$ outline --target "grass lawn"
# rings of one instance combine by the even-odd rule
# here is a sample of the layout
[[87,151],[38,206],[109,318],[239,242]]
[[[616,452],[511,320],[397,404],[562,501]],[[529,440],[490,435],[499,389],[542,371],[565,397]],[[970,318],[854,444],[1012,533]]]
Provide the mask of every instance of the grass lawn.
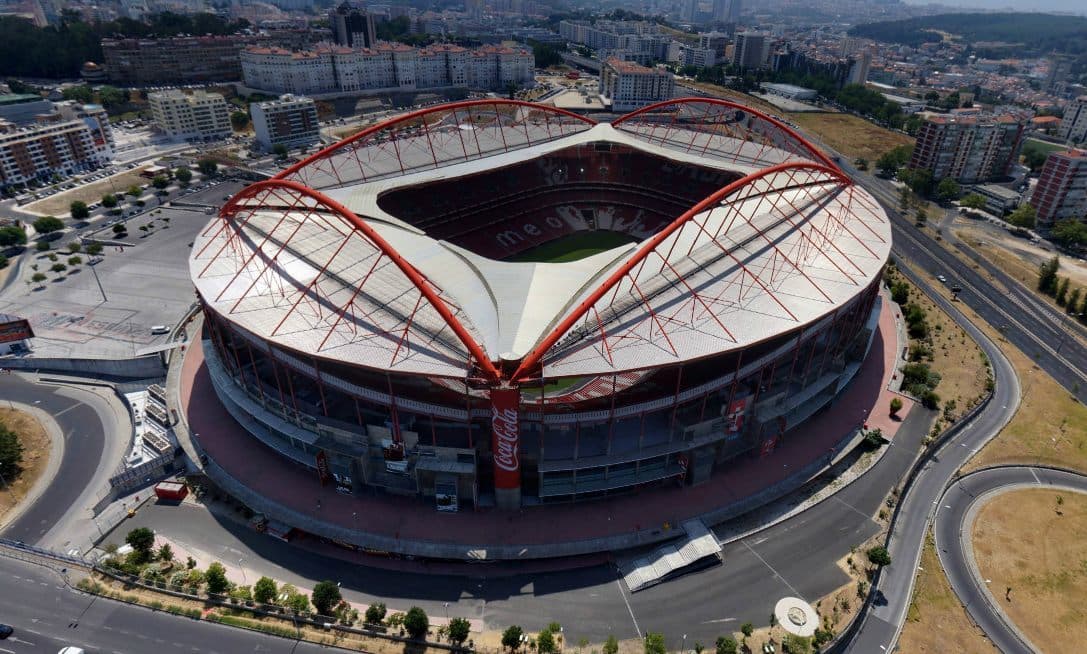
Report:
[[[974,526],[973,541],[975,556],[982,577],[993,582],[988,586],[1009,617],[1041,652],[1059,652],[1067,649],[1069,643],[1082,642],[1087,635],[1087,495],[1052,489],[1030,489],[1006,493],[995,497],[980,509]],[[1004,594],[1008,587],[1012,588],[1009,602]]]
[[913,596],[898,644],[898,652],[941,654],[945,652],[955,652],[965,654],[991,654],[998,651],[973,622],[949,585],[936,554],[933,538],[928,536],[923,550]]
[[50,437],[37,419],[27,413],[7,408],[0,408],[0,422],[19,436],[24,449],[20,471],[14,479],[8,479],[11,485],[0,492],[0,520],[14,507],[17,501],[24,498],[47,467],[51,449]]
[[1066,150],[1065,146],[1035,139],[1027,138],[1023,143],[1021,154],[1026,155],[1031,152],[1035,151],[1047,154],[1056,151]]
[[788,114],[788,118],[806,131],[816,135],[828,145],[851,159],[864,158],[873,163],[883,154],[897,146],[912,144],[914,140],[907,135],[884,128],[862,118],[849,114],[840,113],[798,112]]
[[559,263],[579,260],[604,251],[629,243],[633,243],[637,240],[623,233],[603,230],[574,232],[574,234],[547,242],[520,253],[509,259],[510,261],[525,262],[544,262]]

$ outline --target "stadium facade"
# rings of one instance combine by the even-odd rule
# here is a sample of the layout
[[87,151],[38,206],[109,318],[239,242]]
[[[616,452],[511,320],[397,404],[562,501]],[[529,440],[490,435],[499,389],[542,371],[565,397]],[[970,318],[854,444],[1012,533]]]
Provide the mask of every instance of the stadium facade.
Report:
[[444,510],[494,504],[501,508],[585,500],[657,486],[699,484],[750,457],[770,456],[785,433],[834,401],[867,357],[878,321],[880,276],[892,246],[889,220],[874,199],[842,173],[831,160],[778,120],[722,99],[684,99],[655,104],[605,124],[538,104],[492,99],[437,106],[373,126],[234,196],[194,241],[189,267],[203,309],[206,366],[222,404],[252,436],[346,493],[416,495]]

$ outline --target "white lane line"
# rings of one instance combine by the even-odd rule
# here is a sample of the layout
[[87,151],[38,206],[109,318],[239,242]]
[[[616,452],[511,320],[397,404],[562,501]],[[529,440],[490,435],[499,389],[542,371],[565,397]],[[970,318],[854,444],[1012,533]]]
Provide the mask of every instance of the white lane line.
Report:
[[616,582],[619,593],[624,602],[632,620],[636,633],[637,637],[641,638],[643,634],[638,624],[630,604],[623,589],[621,580],[617,578]]
[[745,547],[769,569],[777,577],[791,590],[794,596],[803,599],[802,595],[774,568],[745,541],[743,541]]
[[1029,468],[1031,474],[1035,481],[1038,485],[1041,485],[1041,482],[1036,473],[1034,469],[1035,468]]
[[[841,499],[835,495],[831,495],[834,499],[844,506],[866,519],[871,519],[871,516],[865,514],[855,507]],[[756,545],[761,544],[757,542]]]

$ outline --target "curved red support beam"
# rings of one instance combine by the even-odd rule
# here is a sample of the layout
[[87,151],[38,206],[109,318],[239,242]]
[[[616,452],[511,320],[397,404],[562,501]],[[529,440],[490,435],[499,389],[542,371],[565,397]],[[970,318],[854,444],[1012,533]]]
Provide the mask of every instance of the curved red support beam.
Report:
[[643,114],[652,112],[672,105],[683,104],[712,104],[742,110],[754,115],[774,125],[796,140],[824,165],[841,173],[841,169],[829,158],[803,136],[779,120],[754,108],[721,98],[686,97],[667,100],[653,104],[624,115],[612,122],[612,127],[617,127],[624,122]]
[[490,106],[501,105],[525,107],[561,115],[579,120],[591,126],[598,124],[595,120],[556,107],[518,100],[494,98],[448,103],[429,107],[391,118],[371,126],[354,135],[329,146],[282,171],[271,179],[284,179],[296,173],[313,162],[332,155],[339,150],[399,123],[415,119],[429,114],[481,106]]
[[255,197],[258,192],[278,189],[285,189],[310,198],[327,208],[345,220],[353,230],[360,232],[386,255],[412,283],[458,337],[488,376],[495,381],[499,381],[502,375],[486,355],[483,349],[451,311],[446,304],[427,283],[423,276],[379,234],[368,224],[346,207],[321,193],[295,181],[272,178],[252,184],[238,193],[223,206],[220,213],[224,220],[238,209],[242,200]]
[[714,206],[737,190],[762,178],[785,170],[804,169],[826,173],[840,179],[844,188],[853,182],[839,169],[811,162],[786,162],[769,167],[735,181],[713,193],[680,216],[665,228],[649,239],[621,266],[617,269],[556,326],[523,360],[509,378],[513,383],[522,379],[539,364],[546,353],[568,331],[592,309],[595,304],[617,285],[671,235],[702,212]]

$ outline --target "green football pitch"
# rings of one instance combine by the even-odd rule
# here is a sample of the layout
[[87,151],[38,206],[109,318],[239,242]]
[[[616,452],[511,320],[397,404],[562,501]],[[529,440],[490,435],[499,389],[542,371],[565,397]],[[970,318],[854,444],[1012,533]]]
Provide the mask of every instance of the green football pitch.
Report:
[[543,262],[558,263],[578,260],[637,240],[631,236],[613,231],[599,230],[595,231],[581,231],[540,245],[520,253],[508,260],[519,262]]

